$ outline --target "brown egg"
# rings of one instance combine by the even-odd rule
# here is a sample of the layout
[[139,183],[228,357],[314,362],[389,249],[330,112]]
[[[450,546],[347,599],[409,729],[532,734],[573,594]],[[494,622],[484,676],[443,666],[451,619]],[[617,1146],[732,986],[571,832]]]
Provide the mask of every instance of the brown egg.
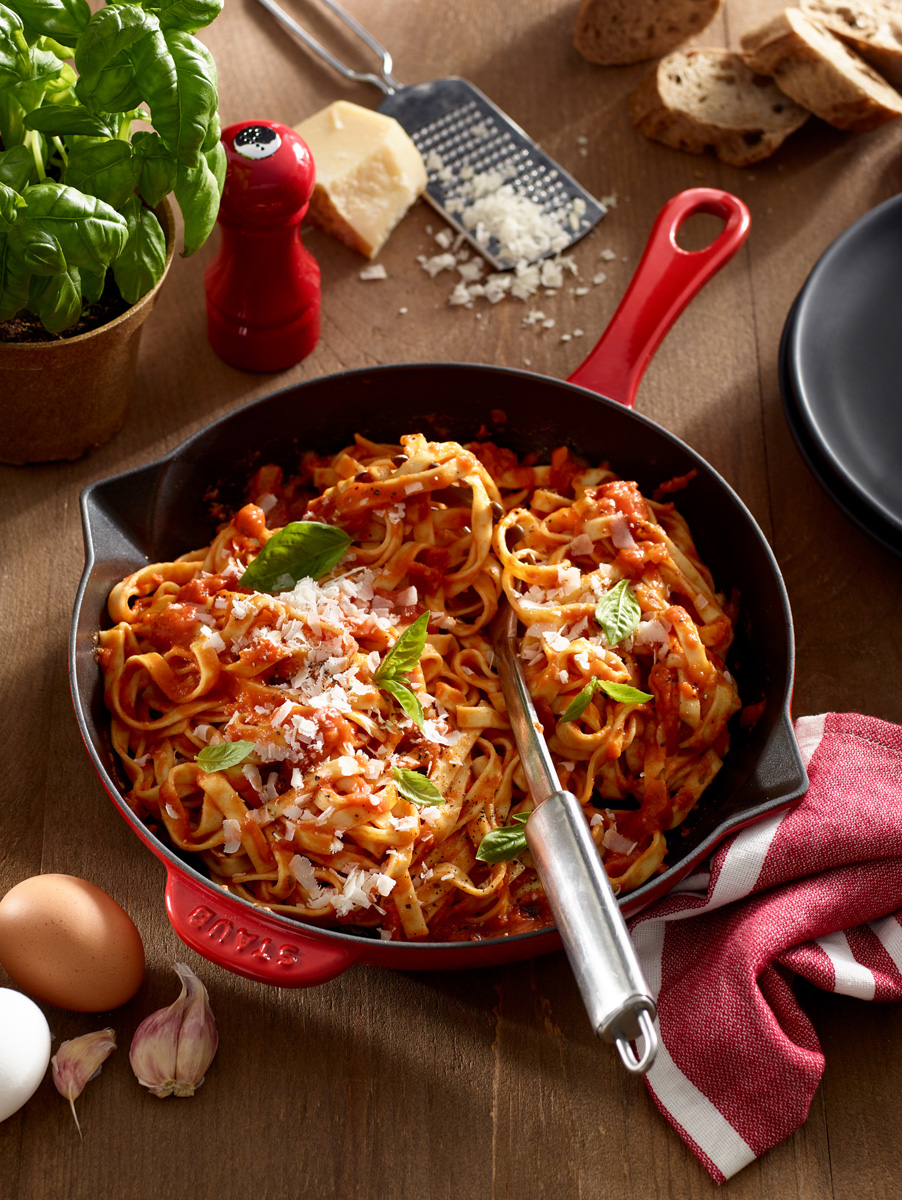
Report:
[[74,1011],[91,1012],[107,1011],[125,1003],[134,995],[143,980],[145,964],[143,945],[136,926],[119,904],[97,886],[71,875],[46,874],[28,878],[13,887],[0,901],[0,962],[16,985],[36,1000]]

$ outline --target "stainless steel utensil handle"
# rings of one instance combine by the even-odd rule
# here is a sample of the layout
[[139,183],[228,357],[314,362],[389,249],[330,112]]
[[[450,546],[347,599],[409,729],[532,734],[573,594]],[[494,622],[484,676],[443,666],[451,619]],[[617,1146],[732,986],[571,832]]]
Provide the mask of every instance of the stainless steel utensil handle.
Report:
[[[515,643],[518,618],[506,605],[493,622],[492,635],[498,658],[497,664],[511,723],[527,782],[536,807],[526,825],[526,837],[595,1033],[604,1040],[615,1043],[624,1065],[633,1073],[642,1074],[651,1066],[657,1052],[656,1007],[642,972],[625,923],[576,796],[562,790],[535,709]],[[630,1044],[642,1035],[643,1053],[636,1055]]]
[[381,59],[382,69],[379,75],[354,71],[335,57],[273,0],[258,0],[262,5],[313,52],[344,77],[357,82],[369,82],[380,88],[385,95],[391,95],[402,86],[391,74],[393,63],[390,52],[334,0],[321,0],[325,5],[344,23]]
[[[614,1042],[626,1068],[640,1075],[650,1067],[657,1051],[657,1034],[653,1024],[656,1010],[617,903],[577,798],[571,793],[559,790],[537,806],[526,824],[526,837],[595,1033],[605,1041]],[[635,1054],[631,1044],[641,1036],[644,1045],[640,1055]]]

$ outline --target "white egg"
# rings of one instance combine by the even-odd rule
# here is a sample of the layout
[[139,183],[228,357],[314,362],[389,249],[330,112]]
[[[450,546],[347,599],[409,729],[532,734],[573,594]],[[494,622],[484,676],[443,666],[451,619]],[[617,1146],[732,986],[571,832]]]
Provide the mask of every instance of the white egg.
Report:
[[45,1017],[36,1004],[23,994],[7,988],[0,988],[0,1121],[4,1120],[20,1109],[36,1091],[46,1073],[51,1054],[51,1033]]

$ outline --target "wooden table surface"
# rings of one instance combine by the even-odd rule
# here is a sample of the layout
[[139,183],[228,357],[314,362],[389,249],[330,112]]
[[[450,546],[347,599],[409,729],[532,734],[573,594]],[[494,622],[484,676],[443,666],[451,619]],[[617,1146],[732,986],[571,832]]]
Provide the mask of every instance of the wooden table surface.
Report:
[[[647,143],[629,127],[626,97],[647,67],[599,68],[584,62],[571,46],[575,1],[347,0],[347,7],[393,49],[396,76],[408,83],[456,73],[475,82],[597,196],[616,194],[616,207],[574,251],[583,284],[603,268],[608,279],[582,296],[536,297],[555,328],[523,326],[528,307],[512,299],[471,311],[447,306],[450,276],[428,277],[416,256],[433,253],[440,220],[424,203],[413,208],[380,255],[388,279],[361,282],[363,260],[315,230],[304,235],[323,273],[323,333],[312,356],[277,377],[245,374],[219,362],[206,340],[202,276],[219,234],[193,260],[176,259],[142,341],[137,400],[122,432],[78,463],[0,469],[2,496],[0,893],[36,872],[73,872],[109,891],[132,914],[147,948],[147,978],[132,1003],[100,1018],[46,1009],[54,1037],[62,1040],[111,1022],[121,1046],[79,1101],[84,1142],[48,1078],[25,1108],[0,1126],[0,1195],[21,1200],[201,1196],[362,1200],[708,1197],[718,1189],[610,1050],[594,1040],[563,954],[471,973],[404,973],[357,967],[324,986],[298,992],[265,988],[209,964],[181,945],[164,916],[162,868],[119,819],[89,766],[70,707],[66,663],[68,626],[83,559],[78,497],[85,484],[163,455],[205,423],[288,383],[363,365],[427,359],[523,366],[560,380],[576,367],[617,306],[661,204],[684,188],[702,184],[731,189],[751,207],[753,229],[746,245],[691,305],[662,345],[639,390],[639,409],[693,445],[737,489],[768,536],[785,577],[798,638],[794,712],[858,711],[902,722],[902,642],[898,628],[902,565],[848,522],[807,472],[784,423],[777,376],[778,341],[790,304],[821,252],[861,215],[896,192],[902,180],[902,123],[853,137],[813,121],[768,161],[744,171]],[[902,1180],[902,1007],[843,999],[806,988],[802,997],[824,1046],[827,1068],[804,1128],[725,1185],[730,1197],[897,1198]],[[342,81],[284,33],[254,0],[231,0],[204,37],[219,65],[223,123],[254,117],[294,123],[337,97],[375,105],[375,89]],[[136,1085],[126,1060],[131,1034],[145,1015],[175,998],[178,959],[189,962],[208,984],[222,1042],[206,1082],[194,1099],[158,1101]],[[736,46],[743,30],[781,7],[775,0],[727,0],[725,13],[703,36],[707,44]],[[292,8],[342,53],[353,48],[306,0]]]

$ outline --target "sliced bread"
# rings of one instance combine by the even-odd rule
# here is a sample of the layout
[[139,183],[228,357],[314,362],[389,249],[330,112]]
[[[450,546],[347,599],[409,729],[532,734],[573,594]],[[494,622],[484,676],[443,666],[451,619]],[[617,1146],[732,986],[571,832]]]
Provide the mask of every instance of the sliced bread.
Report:
[[742,35],[741,45],[747,61],[754,70],[772,75],[781,89],[796,102],[837,128],[852,131],[870,130],[902,115],[902,96],[839,39],[810,19],[798,9],[788,8],[776,17]]
[[872,3],[861,0],[851,3],[846,0],[801,0],[801,9],[807,15],[841,39],[896,88],[902,85],[902,0],[884,0]]
[[589,61],[602,65],[620,65],[636,63],[663,55],[697,34],[710,24],[722,7],[723,0],[581,0],[577,14],[573,37],[575,48]]
[[699,48],[674,52],[661,60],[630,97],[630,116],[635,127],[647,137],[673,148],[694,153],[713,151],[722,161],[742,168],[770,156],[784,140],[807,120],[810,114],[791,100],[769,77],[754,72],[739,54],[722,49]]

